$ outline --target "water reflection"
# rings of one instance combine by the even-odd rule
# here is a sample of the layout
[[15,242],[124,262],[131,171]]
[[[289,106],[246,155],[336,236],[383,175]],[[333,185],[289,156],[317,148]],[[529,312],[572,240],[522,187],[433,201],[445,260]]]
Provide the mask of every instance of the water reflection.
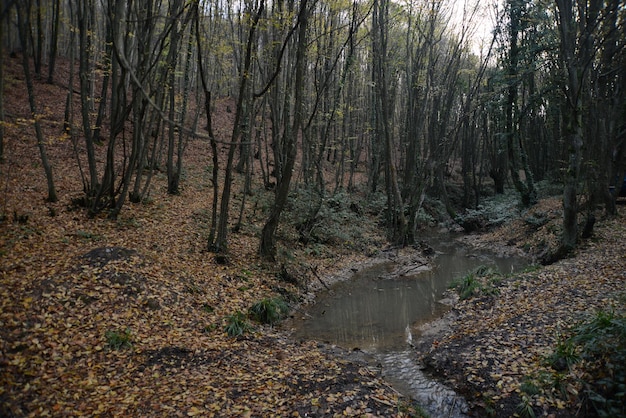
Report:
[[468,253],[466,249],[453,241],[436,243],[434,246],[438,253],[434,261],[436,266],[433,270],[420,272],[410,276],[393,277],[394,263],[388,263],[365,269],[359,272],[350,280],[334,286],[333,291],[319,296],[318,303],[308,310],[309,317],[292,322],[297,337],[322,341],[350,349],[358,347],[374,354],[383,366],[383,376],[401,392],[415,399],[433,416],[444,416],[456,418],[465,418],[468,408],[464,399],[445,386],[425,375],[415,358],[415,352],[408,347],[407,339],[411,337],[415,325],[435,319],[443,315],[448,307],[438,302],[451,281],[482,265],[497,267],[500,272],[507,273],[521,269],[528,261],[515,258],[497,258],[483,254]]
[[393,270],[393,263],[387,263],[368,268],[356,273],[353,279],[339,284],[328,294],[319,296],[318,303],[308,310],[310,317],[303,321],[294,323],[297,337],[314,339],[338,345],[347,348],[360,348],[368,351],[385,352],[406,348],[407,332],[417,323],[440,317],[449,308],[437,302],[452,280],[481,265],[494,265],[504,273],[520,267],[526,262],[513,258],[491,258],[484,255],[468,254],[466,248],[441,243],[436,247],[439,253],[435,259],[436,266],[433,270],[420,272],[413,275],[400,278],[388,278],[389,273]]

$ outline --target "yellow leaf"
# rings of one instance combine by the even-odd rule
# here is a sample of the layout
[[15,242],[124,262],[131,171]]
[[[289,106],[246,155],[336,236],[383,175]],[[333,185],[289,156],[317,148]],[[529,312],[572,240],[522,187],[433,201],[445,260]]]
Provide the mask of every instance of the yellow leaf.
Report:
[[187,413],[187,416],[197,416],[203,414],[203,410],[200,409],[194,406],[193,405]]

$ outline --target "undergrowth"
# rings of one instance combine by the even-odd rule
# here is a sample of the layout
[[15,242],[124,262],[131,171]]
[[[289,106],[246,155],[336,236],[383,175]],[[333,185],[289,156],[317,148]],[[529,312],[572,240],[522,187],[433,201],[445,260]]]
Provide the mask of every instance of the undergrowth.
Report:
[[105,336],[107,344],[111,349],[115,350],[119,350],[123,348],[130,348],[132,345],[132,337],[130,329],[126,328],[126,329],[122,331],[114,330],[110,330],[106,331]]
[[575,372],[582,387],[582,391],[578,394],[580,402],[589,413],[602,417],[626,417],[626,313],[613,310],[599,311],[591,318],[574,327],[571,336],[564,340],[560,340],[547,360],[550,365],[557,371]]
[[289,308],[285,300],[279,297],[274,298],[266,298],[253,304],[249,309],[249,316],[260,323],[272,325],[276,323],[288,313]]
[[288,208],[285,214],[286,223],[292,226],[297,234],[297,240],[311,251],[315,255],[322,255],[327,252],[334,252],[330,247],[340,246],[354,250],[366,250],[370,243],[368,222],[363,221],[364,215],[374,215],[380,211],[379,200],[375,198],[368,200],[355,199],[355,196],[342,191],[329,195],[322,196],[310,187],[302,187],[290,193]]
[[248,321],[247,317],[244,313],[240,311],[236,311],[235,313],[231,314],[226,317],[226,323],[225,330],[228,335],[232,337],[237,337],[242,335],[252,330],[252,326]]
[[519,216],[519,196],[514,190],[510,190],[505,193],[497,195],[485,200],[475,208],[468,209],[456,216],[455,221],[464,228],[465,232],[471,232],[484,229],[490,227],[498,226],[516,218]]
[[458,294],[460,299],[464,300],[480,294],[486,295],[490,295],[497,292],[496,286],[502,279],[502,275],[494,268],[482,265],[471,271],[464,276],[454,279],[450,284],[448,288],[455,289]]
[[626,416],[626,314],[613,311],[599,311],[591,320],[583,323],[575,328],[571,341],[579,347],[585,373],[583,379],[585,393],[588,401],[600,417],[607,417]]

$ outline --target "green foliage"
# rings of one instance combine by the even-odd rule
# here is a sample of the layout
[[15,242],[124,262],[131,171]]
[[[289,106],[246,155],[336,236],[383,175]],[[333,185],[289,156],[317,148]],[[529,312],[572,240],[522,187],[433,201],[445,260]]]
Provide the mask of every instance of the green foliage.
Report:
[[467,299],[474,295],[475,291],[480,288],[480,283],[475,277],[473,273],[470,273],[458,280],[459,281],[455,280],[451,285],[458,293],[461,300]]
[[532,406],[531,398],[526,395],[522,395],[521,400],[517,407],[517,412],[521,417],[526,418],[533,418],[536,416]]
[[560,339],[553,351],[547,358],[548,363],[554,370],[560,371],[571,368],[572,366],[580,361],[580,357],[578,353],[576,345],[572,341],[571,339]]
[[480,293],[485,294],[492,294],[496,292],[496,286],[500,283],[502,276],[497,271],[490,267],[486,266],[480,266],[463,276],[452,281],[449,287],[456,290],[461,300],[467,299]]
[[110,330],[105,332],[105,336],[107,344],[111,349],[118,350],[124,348],[130,348],[132,345],[132,338],[130,329],[126,328],[126,329],[122,331]]
[[75,234],[78,237],[87,240],[91,240],[98,241],[102,239],[102,237],[96,234],[94,234],[88,231],[78,230],[77,230]]
[[213,323],[204,327],[204,331],[208,333],[210,333],[217,329],[218,325],[214,323]]
[[226,317],[226,323],[225,330],[228,335],[232,337],[240,336],[252,330],[252,327],[249,323],[245,314],[240,311],[236,311],[236,312]]
[[[581,401],[594,409],[599,417],[626,416],[626,316],[613,310],[599,311],[590,319],[581,323],[573,328],[571,337],[559,340],[552,353],[547,359],[548,363],[558,372],[571,370],[575,364],[584,390],[581,394]],[[567,397],[567,374],[553,373],[549,383],[552,388],[563,397]]]
[[570,341],[580,347],[580,358],[584,361],[586,376],[591,376],[584,382],[588,398],[599,416],[605,417],[614,416],[626,416],[626,315],[612,311],[599,311],[591,320],[576,327]]
[[533,213],[528,215],[523,218],[524,222],[535,230],[539,229],[541,227],[546,224],[549,220],[546,214],[540,213]]
[[[370,202],[356,201],[353,196],[345,192],[339,192],[331,196],[321,198],[318,192],[312,189],[303,187],[290,194],[288,210],[285,214],[287,222],[294,227],[298,235],[298,240],[307,246],[316,246],[314,252],[324,253],[322,246],[335,246],[339,245],[354,249],[363,249],[367,245],[366,238],[366,224],[363,220],[364,213],[371,213]],[[310,209],[320,207],[317,212]]]
[[541,269],[542,267],[541,265],[537,264],[529,264],[522,269],[522,273],[530,273],[535,272]]
[[519,196],[516,191],[511,190],[504,194],[497,195],[483,201],[483,203],[474,209],[468,209],[463,213],[456,216],[455,221],[469,232],[486,228],[500,225],[519,216]]
[[541,389],[534,380],[528,377],[521,383],[520,388],[520,390],[530,396],[538,395],[541,391]]
[[485,415],[488,417],[496,417],[497,415],[496,405],[496,401],[493,397],[493,393],[489,392],[482,394],[482,406],[484,410]]
[[536,182],[535,186],[537,193],[540,198],[547,197],[558,196],[562,195],[563,191],[563,183],[555,183],[549,180],[541,180],[543,181]]
[[416,215],[415,220],[416,225],[419,226],[431,226],[436,225],[436,221],[435,218],[425,211],[424,208],[420,208]]
[[411,400],[400,399],[397,404],[398,411],[410,417],[417,418],[429,418],[430,416],[427,411],[416,402]]
[[275,298],[266,298],[253,304],[249,310],[250,317],[259,322],[265,324],[274,324],[284,317],[288,312],[289,309],[287,304],[280,296]]

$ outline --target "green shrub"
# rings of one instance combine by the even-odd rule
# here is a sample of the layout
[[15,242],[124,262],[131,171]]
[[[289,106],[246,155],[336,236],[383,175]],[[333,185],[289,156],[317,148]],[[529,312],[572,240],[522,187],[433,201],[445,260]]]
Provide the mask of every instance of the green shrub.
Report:
[[275,324],[288,313],[288,305],[281,297],[277,297],[275,298],[267,298],[257,302],[252,305],[249,310],[250,317],[263,324]]
[[580,356],[578,353],[576,345],[572,341],[571,339],[560,339],[557,344],[553,352],[547,358],[548,363],[555,371],[563,371],[572,367],[572,366],[580,361]]
[[410,399],[404,400],[406,399],[399,399],[397,406],[398,411],[410,417],[419,418],[429,418],[430,416],[426,410],[420,405],[415,401]]
[[540,387],[539,387],[535,381],[530,378],[526,377],[520,386],[520,390],[530,396],[538,395],[541,391]]
[[252,330],[252,328],[247,319],[246,315],[239,311],[234,312],[236,313],[226,316],[226,322],[225,331],[229,336],[234,337],[240,336]]
[[584,382],[585,390],[589,400],[599,416],[626,416],[626,315],[612,311],[598,311],[594,318],[576,327],[570,341],[580,347],[580,354],[588,379]]
[[489,227],[500,225],[519,216],[519,194],[513,190],[509,190],[504,194],[500,194],[485,200],[476,209],[468,209],[463,213],[456,216],[454,220],[468,232],[478,230]]
[[475,274],[470,273],[465,276],[454,286],[458,293],[461,300],[467,299],[474,295],[475,291],[480,288],[480,284],[474,275]]
[[433,226],[437,223],[434,217],[430,214],[425,211],[424,208],[420,208],[415,217],[415,222],[417,226]]
[[112,330],[106,331],[105,336],[108,345],[111,349],[118,350],[124,348],[129,348],[132,346],[131,337],[131,330],[127,328],[123,331],[116,331]]
[[[362,217],[365,212],[369,213],[369,202],[354,201],[354,196],[344,192],[339,192],[332,195],[321,196],[319,192],[312,187],[304,186],[292,192],[289,197],[288,210],[285,214],[286,223],[294,228],[300,242],[308,247],[316,244],[332,246],[340,245],[355,248],[362,248],[366,229]],[[315,251],[320,251],[319,246]]]
[[532,404],[532,400],[526,395],[522,395],[521,400],[517,407],[517,412],[521,417],[526,418],[534,418],[536,415],[533,408]]
[[494,286],[501,282],[501,275],[491,267],[485,266],[483,265],[478,267],[464,276],[453,280],[449,286],[457,291],[461,300],[467,299],[479,293],[490,294],[497,292]]

